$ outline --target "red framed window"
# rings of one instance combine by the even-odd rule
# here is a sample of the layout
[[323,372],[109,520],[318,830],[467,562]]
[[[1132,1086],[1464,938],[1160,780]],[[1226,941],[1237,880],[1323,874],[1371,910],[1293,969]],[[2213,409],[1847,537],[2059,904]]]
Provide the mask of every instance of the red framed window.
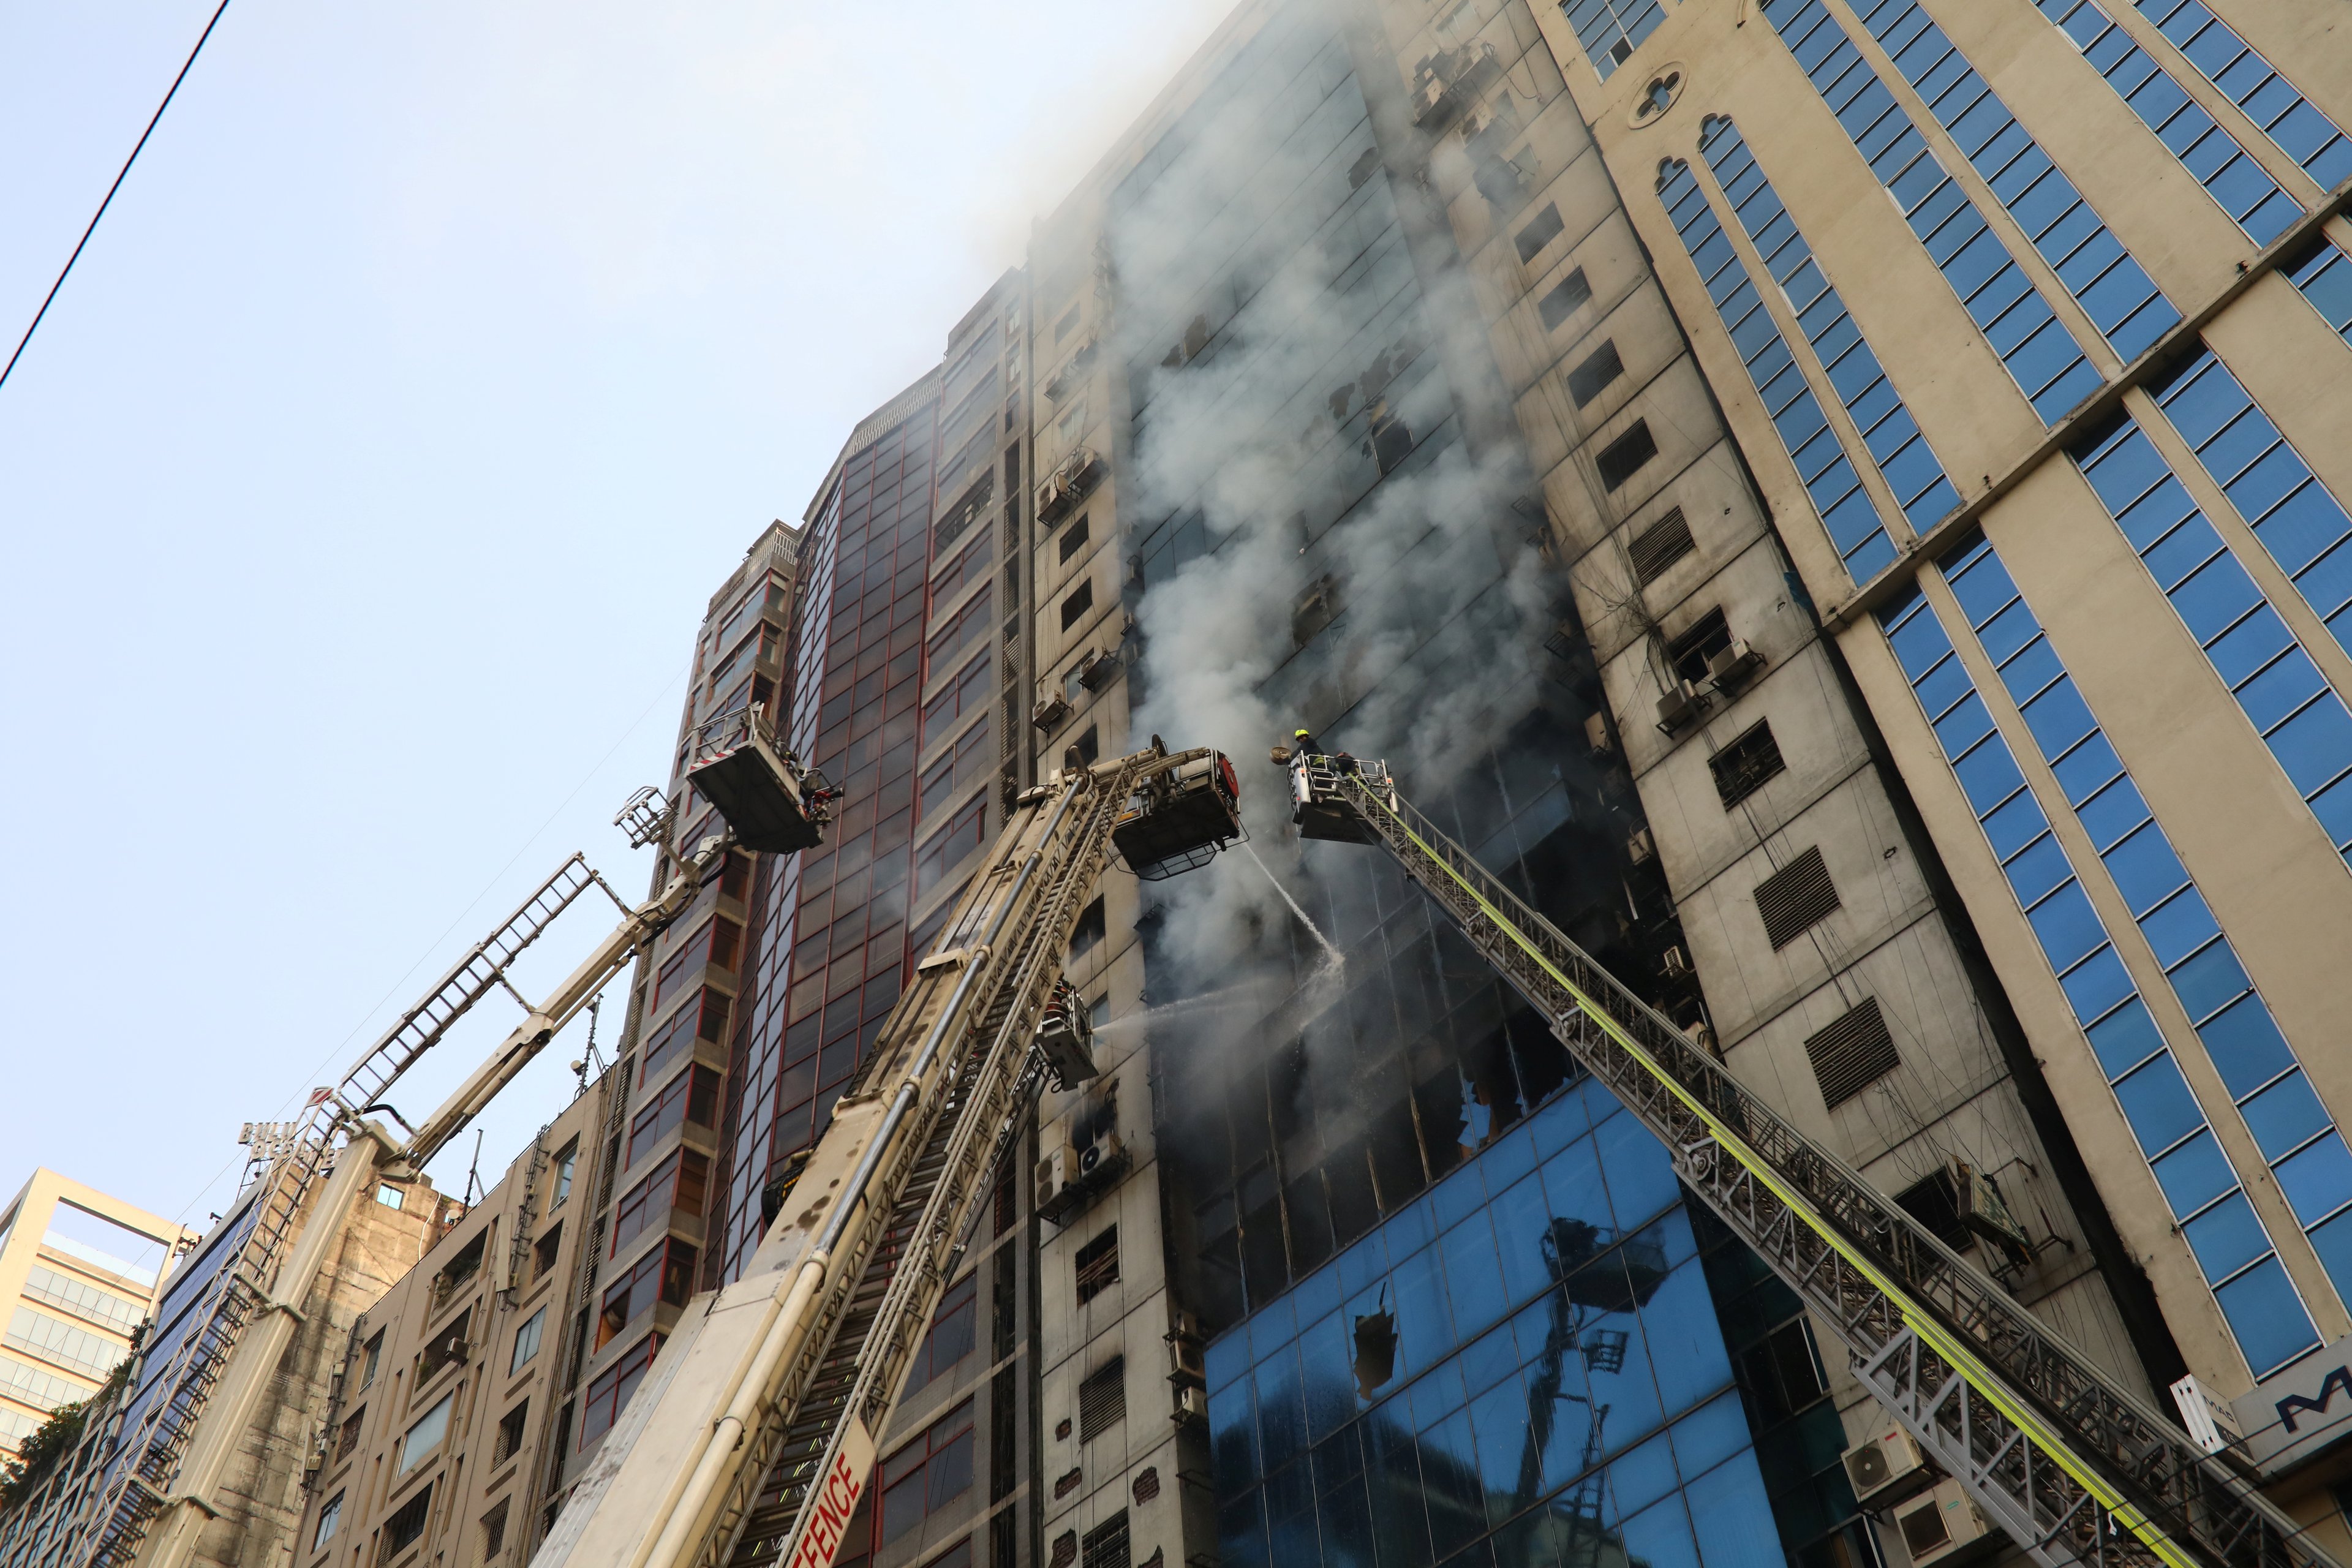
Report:
[[649,1175],[627,1191],[614,1206],[610,1256],[618,1256],[624,1247],[653,1225],[664,1224],[674,1211],[682,1210],[697,1215],[701,1214],[708,1197],[709,1162],[700,1154],[682,1148],[659,1163]]
[[992,681],[992,657],[984,653],[954,678],[952,684],[944,684],[923,710],[923,725],[928,733],[964,712],[976,710],[985,704]]
[[950,601],[962,590],[987,574],[994,561],[994,530],[983,528],[967,547],[956,555],[934,581],[933,598],[938,604]]
[[698,1063],[668,1083],[658,1097],[634,1118],[625,1165],[633,1165],[640,1153],[660,1141],[668,1131],[686,1121],[706,1128],[714,1125],[719,1098],[719,1076],[710,1068]]
[[915,879],[918,889],[931,888],[946,877],[982,844],[987,798],[982,795],[954,815],[947,824],[918,850],[915,864]]
[[928,646],[928,656],[931,668],[939,668],[976,639],[986,636],[992,623],[992,588],[982,592],[954,615],[930,640]]
[[680,1307],[691,1297],[697,1249],[672,1237],[664,1246],[654,1249],[604,1291],[600,1308],[594,1348],[599,1349],[625,1331],[659,1301]]
[[930,1330],[914,1357],[906,1391],[908,1394],[952,1369],[976,1348],[977,1269],[947,1290],[935,1314]]
[[583,1451],[611,1428],[648,1371],[662,1342],[662,1336],[655,1333],[623,1353],[612,1367],[591,1382],[581,1408],[579,1448]]
[[931,1426],[927,1431],[886,1458],[880,1466],[880,1515],[876,1536],[877,1547],[891,1542],[970,1489],[972,1479],[974,1441],[971,1401],[967,1399]]

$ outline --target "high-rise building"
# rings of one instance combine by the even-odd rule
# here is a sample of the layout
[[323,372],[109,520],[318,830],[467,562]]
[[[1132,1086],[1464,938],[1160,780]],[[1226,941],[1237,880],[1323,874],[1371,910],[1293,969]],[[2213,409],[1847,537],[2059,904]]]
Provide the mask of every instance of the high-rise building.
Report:
[[0,1213],[0,1299],[8,1314],[0,1362],[0,1455],[9,1455],[60,1405],[87,1404],[131,1353],[133,1334],[153,1310],[168,1270],[195,1239],[194,1232],[41,1167]]

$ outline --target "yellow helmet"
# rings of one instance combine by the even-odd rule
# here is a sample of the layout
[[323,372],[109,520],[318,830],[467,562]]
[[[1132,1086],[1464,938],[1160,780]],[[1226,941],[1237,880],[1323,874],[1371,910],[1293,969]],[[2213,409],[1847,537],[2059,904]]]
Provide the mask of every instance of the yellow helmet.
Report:
[[1297,729],[1294,732],[1294,738],[1307,738],[1311,732],[1303,727]]

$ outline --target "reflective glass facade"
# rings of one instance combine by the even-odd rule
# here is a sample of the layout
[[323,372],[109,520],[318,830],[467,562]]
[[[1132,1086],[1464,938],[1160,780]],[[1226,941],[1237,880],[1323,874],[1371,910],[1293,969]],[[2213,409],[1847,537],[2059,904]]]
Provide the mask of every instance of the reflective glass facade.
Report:
[[1946,173],[1907,114],[1820,0],[1764,0],[1763,14],[1817,89],[2042,419],[2051,424],[2098,387],[2101,377],[1960,186]]
[[2155,23],[2188,61],[2250,116],[2265,134],[2325,189],[2332,189],[2352,173],[2352,142],[2200,0],[2134,0],[2138,11]]
[[1465,1165],[1211,1345],[1206,1358],[1223,1562],[1230,1568],[1313,1563],[1360,1565],[1652,1564],[1652,1568],[1777,1564],[1780,1544],[1761,1526],[1771,1510],[1693,1225],[1663,1149],[1607,1093],[1588,1081],[1561,1091]]
[[1662,0],[1561,0],[1561,7],[1598,74],[1605,80],[1665,17]]

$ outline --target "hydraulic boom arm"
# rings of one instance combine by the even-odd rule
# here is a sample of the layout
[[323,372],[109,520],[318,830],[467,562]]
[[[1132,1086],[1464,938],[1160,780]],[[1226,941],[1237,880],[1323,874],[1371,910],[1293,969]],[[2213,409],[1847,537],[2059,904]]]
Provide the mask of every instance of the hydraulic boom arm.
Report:
[[1858,1377],[1977,1503],[2045,1568],[2111,1563],[2182,1568],[2333,1568],[2332,1561],[2247,1481],[2128,1394],[1842,1162],[1795,1130],[1673,1025],[1642,1002],[1402,799],[1381,765],[1313,755],[1288,760],[1295,816],[1307,836],[1380,844],[1550,1026],[1578,1061],[1619,1097],[1666,1145],[1681,1178],[1844,1341]]

